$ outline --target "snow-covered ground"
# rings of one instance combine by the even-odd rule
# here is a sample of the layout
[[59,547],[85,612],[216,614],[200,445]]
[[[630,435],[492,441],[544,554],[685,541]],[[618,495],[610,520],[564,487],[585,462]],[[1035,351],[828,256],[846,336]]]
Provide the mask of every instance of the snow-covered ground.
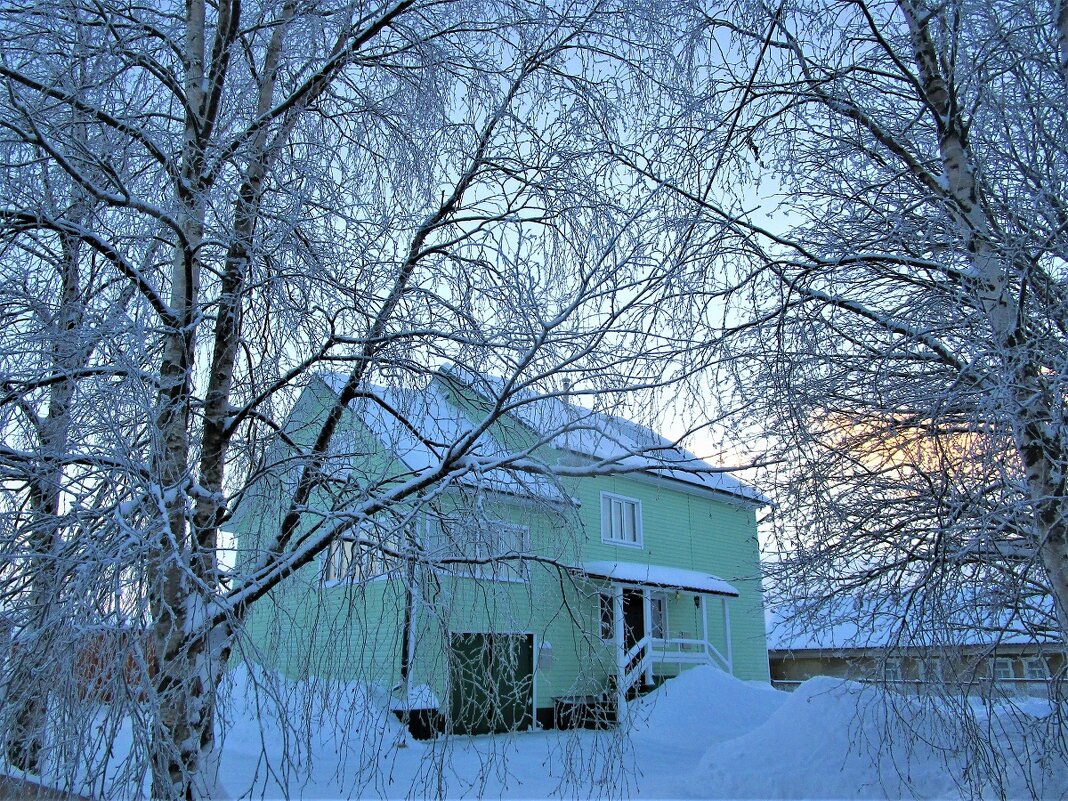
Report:
[[[1025,772],[1040,798],[1068,798],[1068,767],[1045,748],[1042,739],[1048,702],[989,710],[976,705],[977,717],[938,713],[937,707],[856,684],[823,678],[809,680],[792,694],[740,681],[709,667],[693,669],[628,707],[629,725],[613,731],[540,731],[507,736],[451,737],[422,742],[406,737],[382,696],[353,687],[311,687],[274,680],[268,693],[241,667],[231,675],[225,739],[215,794],[221,797],[330,799],[379,797],[596,798],[890,798],[1031,797]],[[966,749],[957,724],[968,718],[997,744],[997,752]],[[1003,784],[967,785],[1000,755],[1009,758],[988,772]]]
[[[246,695],[247,712],[237,705],[220,767],[219,790],[233,796],[244,794],[314,798],[354,796],[421,796],[533,798],[562,797],[714,798],[950,798],[971,794],[964,782],[977,767],[977,756],[956,745],[951,718],[937,720],[931,707],[872,688],[828,679],[813,679],[791,694],[740,681],[710,667],[692,670],[630,706],[631,725],[627,731],[530,732],[508,737],[454,737],[423,743],[406,738],[394,718],[366,712],[383,708],[377,701],[350,690],[351,705],[332,716],[327,708],[312,709],[294,718],[307,736],[302,743],[285,742],[267,718],[263,740],[254,719],[257,699]],[[1049,755],[1036,739],[1049,704],[1031,703],[1029,707],[978,717],[1010,756],[1009,765],[1024,763],[1041,795],[1052,798],[1068,797],[1068,766],[1041,760]],[[998,772],[1008,797],[1029,797],[1022,768]],[[286,774],[272,775],[270,766],[283,765],[285,752],[298,761]],[[234,687],[240,692],[246,680],[238,675]],[[1000,795],[998,787],[989,786],[989,795]]]

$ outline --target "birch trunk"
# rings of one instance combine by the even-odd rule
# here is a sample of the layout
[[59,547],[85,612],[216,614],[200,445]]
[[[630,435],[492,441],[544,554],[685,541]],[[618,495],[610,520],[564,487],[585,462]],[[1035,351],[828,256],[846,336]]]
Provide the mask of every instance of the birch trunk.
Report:
[[68,451],[71,412],[78,368],[84,366],[87,354],[82,341],[82,305],[78,258],[79,244],[76,239],[64,236],[59,319],[55,322],[51,373],[58,378],[51,386],[46,417],[37,421],[40,455],[38,471],[29,488],[31,520],[27,537],[27,549],[31,555],[29,607],[33,610],[33,617],[16,640],[20,655],[9,681],[9,687],[20,696],[7,742],[8,759],[17,769],[40,773],[45,721],[47,713],[49,688],[48,674],[55,656],[50,622],[54,623],[53,601],[60,586],[59,549],[62,543],[59,522],[61,489],[63,477],[62,459]]
[[204,671],[203,641],[189,638],[203,616],[204,601],[194,575],[188,522],[190,489],[189,441],[196,321],[199,311],[200,250],[204,231],[204,141],[208,120],[204,118],[206,11],[203,0],[187,0],[183,59],[186,112],[178,196],[180,232],[174,248],[170,305],[179,324],[165,334],[156,417],[156,446],[153,469],[158,486],[158,504],[163,516],[149,589],[154,646],[160,666],[154,680],[156,712],[151,751],[152,797],[163,799],[196,798],[205,748],[211,749],[212,698],[211,671]]
[[[1065,467],[1068,456],[1062,449],[1059,419],[1048,387],[1043,384],[1041,366],[1031,358],[1036,346],[1029,339],[1030,322],[1026,319],[1026,305],[1018,301],[1026,292],[1027,264],[1013,263],[993,242],[994,234],[982,206],[964,130],[942,70],[924,11],[912,0],[898,2],[911,32],[913,53],[926,98],[937,119],[941,160],[948,185],[948,200],[959,233],[969,252],[974,272],[970,288],[987,317],[1001,367],[1003,386],[995,389],[1005,394],[1004,402],[1010,407],[1013,438],[1032,506],[1032,542],[1047,572],[1062,636],[1068,641],[1068,502],[1065,495]],[[1063,6],[1057,15],[1064,48]]]
[[[57,655],[56,633],[69,625],[55,605],[65,570],[72,568],[60,563],[60,549],[63,543],[60,517],[65,458],[68,453],[78,373],[86,366],[100,332],[85,330],[86,299],[82,273],[82,240],[68,231],[59,235],[58,271],[60,286],[56,318],[47,322],[51,337],[50,376],[54,379],[50,385],[45,416],[30,420],[37,435],[39,462],[29,487],[30,524],[26,536],[30,561],[30,583],[28,605],[33,614],[16,641],[21,658],[15,661],[9,681],[9,692],[17,693],[16,706],[6,740],[8,760],[17,768],[39,774],[51,685],[48,676]],[[93,201],[77,183],[72,184],[65,211],[60,215],[73,231],[84,225],[92,211]],[[84,117],[75,111],[71,128],[77,132]]]
[[[245,177],[238,194],[232,228],[232,240],[227,253],[216,313],[212,359],[205,400],[197,498],[194,507],[190,540],[192,555],[188,570],[196,585],[215,593],[221,589],[217,556],[220,520],[225,516],[224,486],[227,452],[232,433],[228,428],[235,363],[239,347],[241,306],[259,213],[263,179],[269,164],[268,129],[262,126],[254,138]],[[179,636],[168,654],[188,679],[173,687],[177,694],[165,724],[167,750],[178,758],[166,760],[166,776],[155,792],[158,796],[168,788],[176,797],[212,796],[214,784],[215,743],[216,691],[230,655],[232,631],[229,621],[210,626],[205,602],[192,587],[185,587],[186,611],[173,622]],[[295,8],[289,3],[276,27],[265,60],[257,112],[261,117],[269,112],[274,96],[278,64],[287,28]],[[212,72],[224,73],[231,32],[239,23],[240,6],[223,6],[226,12],[220,22]]]

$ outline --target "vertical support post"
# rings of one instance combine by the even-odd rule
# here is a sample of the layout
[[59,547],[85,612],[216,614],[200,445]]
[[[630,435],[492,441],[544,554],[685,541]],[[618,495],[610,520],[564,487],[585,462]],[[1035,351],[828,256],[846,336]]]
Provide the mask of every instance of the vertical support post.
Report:
[[612,586],[614,641],[616,656],[616,681],[617,721],[622,717],[625,700],[625,689],[623,685],[625,670],[624,658],[625,654],[624,639],[623,590],[621,585],[616,584]]
[[699,594],[699,611],[701,626],[701,638],[703,643],[702,647],[704,650],[706,657],[710,657],[711,653],[708,630],[707,605],[707,596],[703,594]]
[[733,676],[732,632],[731,634],[730,616],[727,597],[725,595],[722,599],[725,639],[725,654],[729,671]]
[[646,685],[651,685],[653,681],[652,670],[652,644],[651,644],[652,632],[651,591],[647,588],[642,588],[644,629],[644,637],[649,643],[641,657],[645,662],[644,681]]
[[409,623],[408,630],[406,680],[410,683],[417,656],[416,651],[418,639],[418,627],[421,621],[421,605],[422,593],[420,587],[420,578],[413,567],[409,575],[411,597],[409,603]]

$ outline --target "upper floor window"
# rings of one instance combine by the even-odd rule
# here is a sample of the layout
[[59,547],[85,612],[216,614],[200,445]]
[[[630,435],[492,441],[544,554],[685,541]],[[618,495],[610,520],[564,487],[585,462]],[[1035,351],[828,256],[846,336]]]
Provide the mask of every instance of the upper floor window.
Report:
[[383,541],[380,547],[358,531],[356,535],[340,539],[333,543],[326,555],[323,568],[323,580],[330,582],[352,582],[365,581],[386,576],[394,565],[395,561],[386,551],[396,550],[396,543],[391,541]]
[[524,556],[530,552],[530,535],[528,527],[497,520],[481,520],[469,515],[451,519],[427,516],[427,545],[431,558],[443,560],[445,568],[453,572],[464,573],[476,578],[505,581],[525,581],[529,576]]
[[609,493],[601,493],[601,521],[602,541],[615,544],[642,547],[641,501]]
[[498,521],[487,521],[475,530],[474,555],[477,559],[495,560],[476,565],[476,571],[481,577],[503,580],[520,581],[528,578],[527,565],[522,556],[530,551],[529,527]]

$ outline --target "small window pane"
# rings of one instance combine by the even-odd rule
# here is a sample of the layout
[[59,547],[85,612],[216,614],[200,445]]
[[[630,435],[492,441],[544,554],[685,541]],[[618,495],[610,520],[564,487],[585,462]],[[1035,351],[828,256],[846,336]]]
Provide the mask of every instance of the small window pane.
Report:
[[901,663],[899,659],[889,659],[884,665],[884,680],[888,682],[901,682],[903,679],[903,675]]
[[607,542],[614,542],[640,546],[642,541],[641,532],[641,510],[640,501],[612,496],[605,494],[602,498],[602,539]]
[[992,672],[993,678],[997,681],[1012,681],[1015,677],[1011,659],[998,658],[993,660]]
[[935,683],[940,683],[944,681],[944,668],[941,658],[935,657],[929,657],[919,663],[920,673],[923,679],[928,682]]
[[[529,549],[529,529],[525,526],[502,523],[489,523],[491,534],[488,538],[488,543],[490,550],[485,557],[517,556],[526,553]],[[521,580],[527,578],[527,564],[519,558],[493,563],[494,573],[497,577],[507,580]]]
[[1047,663],[1043,658],[1034,658],[1025,660],[1024,666],[1025,678],[1032,680],[1047,680],[1050,676]]
[[350,540],[346,539],[333,543],[326,559],[324,578],[329,581],[351,580],[353,571],[353,559],[355,543]]
[[399,548],[400,532],[378,528],[360,528],[356,534],[337,541],[331,546],[323,560],[323,579],[327,581],[339,581],[356,582],[374,579],[387,575],[396,565],[395,557],[390,554]]

